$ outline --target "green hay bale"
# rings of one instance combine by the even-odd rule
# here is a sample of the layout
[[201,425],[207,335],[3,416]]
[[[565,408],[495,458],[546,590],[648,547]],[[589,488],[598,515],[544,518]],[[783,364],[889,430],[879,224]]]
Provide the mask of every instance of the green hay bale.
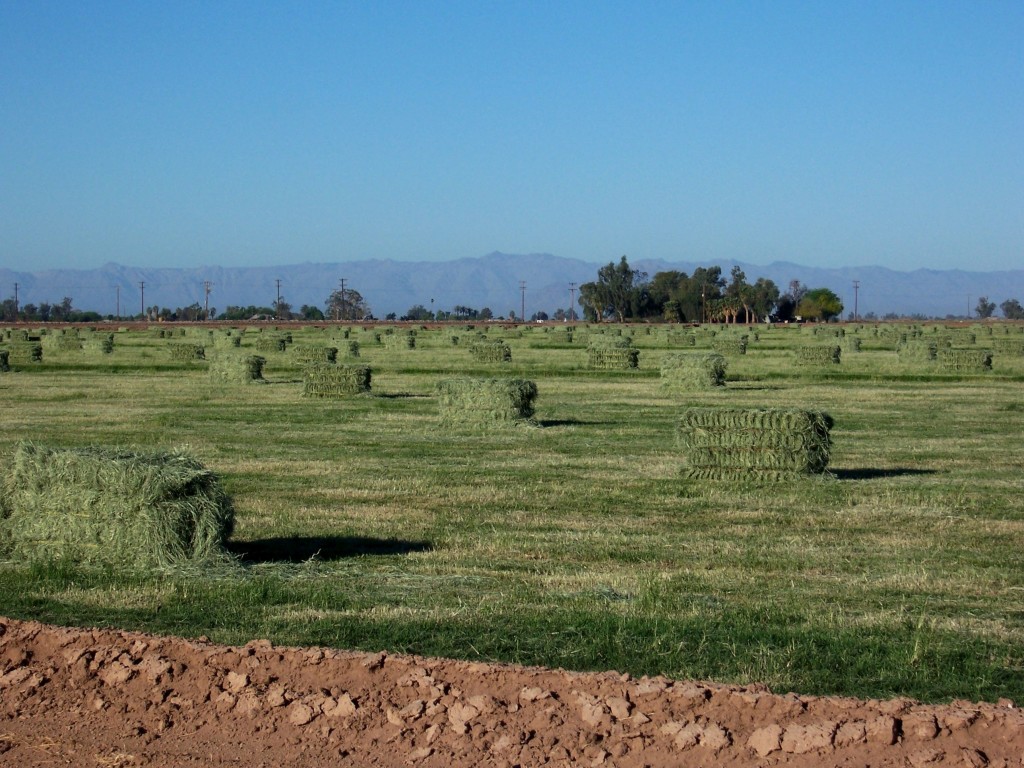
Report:
[[201,345],[189,343],[170,343],[167,348],[171,359],[179,361],[188,361],[201,360],[205,359],[205,348]]
[[414,349],[416,345],[416,337],[410,332],[404,333],[386,333],[382,338],[385,348],[391,350],[395,350]]
[[341,348],[344,352],[344,356],[348,358],[355,358],[360,357],[360,345],[358,341],[352,340],[344,343]]
[[43,361],[43,348],[40,343],[28,342],[12,342],[7,348],[9,365],[17,369],[18,368],[38,364]]
[[746,337],[737,338],[719,335],[712,341],[712,349],[719,354],[733,356],[746,354],[748,343]]
[[533,403],[537,396],[537,388],[535,382],[519,379],[456,378],[439,381],[435,388],[438,399],[438,410],[440,422],[445,425],[456,425],[501,426],[528,423],[534,413]]
[[795,348],[795,359],[801,365],[811,367],[826,367],[840,364],[841,358],[841,347],[837,345],[809,345]]
[[77,332],[71,333],[60,332],[43,336],[43,345],[46,350],[57,352],[74,352],[82,350],[82,341]]
[[213,335],[213,344],[216,349],[231,349],[241,347],[242,337],[240,334],[232,333],[226,334],[221,334]]
[[180,451],[146,453],[101,447],[63,449],[21,443],[16,450],[6,483],[8,513],[0,525],[12,558],[25,560],[48,559],[125,569],[149,568],[202,562],[222,554],[222,545],[232,532],[234,516],[231,502],[215,475],[194,458]]
[[303,397],[336,398],[344,398],[369,392],[371,387],[372,373],[370,368],[365,366],[332,365],[321,364],[306,367],[303,372]]
[[95,335],[84,342],[84,349],[90,353],[99,354],[112,354],[113,352],[115,343],[113,334]]
[[266,358],[255,355],[248,355],[223,351],[214,356],[210,363],[208,371],[211,378],[221,381],[241,384],[260,383],[267,383],[263,377],[263,370],[266,363]]
[[667,333],[667,342],[670,347],[692,347],[696,346],[696,335],[693,333],[677,331],[674,330]]
[[551,329],[548,335],[548,339],[550,343],[564,345],[571,344],[573,341],[573,335],[570,330],[562,328],[557,328],[555,329]]
[[279,352],[284,352],[287,348],[288,342],[284,337],[273,335],[261,335],[256,340],[254,344],[256,351],[264,353]]
[[[639,350],[633,348],[632,340],[628,337],[609,336],[593,336],[587,349],[589,368],[603,370],[625,370],[638,368],[639,356]],[[620,333],[622,329],[612,329]]]
[[660,371],[663,387],[671,390],[684,392],[711,389],[725,385],[725,377],[727,362],[725,357],[717,353],[678,353],[664,357]]
[[901,363],[929,363],[935,361],[937,356],[938,346],[934,340],[913,339],[909,339],[897,345],[897,354]]
[[10,372],[9,355],[9,350],[0,350],[0,372]]
[[848,334],[842,341],[840,345],[843,353],[845,354],[854,353],[859,353],[862,348],[862,339]]
[[970,349],[956,348],[958,349],[943,349],[938,352],[937,358],[940,370],[953,373],[984,373],[992,370],[992,362],[993,354],[991,350],[974,348]]
[[993,351],[1001,355],[1009,357],[1017,357],[1024,356],[1024,340],[1013,338],[994,338],[990,340]]
[[298,363],[307,365],[314,364],[332,364],[336,363],[338,350],[336,347],[316,344],[296,344],[289,348],[289,353],[293,360]]
[[492,363],[496,362],[500,363],[509,362],[513,359],[510,347],[502,340],[498,340],[484,340],[473,342],[469,347],[469,351],[474,360],[479,362]]
[[678,424],[677,443],[687,462],[683,475],[695,479],[733,479],[778,480],[823,473],[829,462],[831,445],[830,432],[834,422],[827,413],[792,409],[742,409],[689,408],[684,412]]

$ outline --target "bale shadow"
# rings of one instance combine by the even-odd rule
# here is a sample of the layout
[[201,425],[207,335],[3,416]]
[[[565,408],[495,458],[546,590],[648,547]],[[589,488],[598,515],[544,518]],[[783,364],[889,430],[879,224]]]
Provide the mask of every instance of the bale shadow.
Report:
[[371,392],[371,396],[375,398],[386,399],[418,399],[416,398],[426,399],[430,398],[430,395],[413,393],[397,392],[386,393],[378,392]]
[[850,469],[832,469],[828,470],[838,479],[843,480],[866,480],[905,476],[917,476],[938,474],[936,470],[900,467],[888,469],[858,468]]
[[537,420],[536,422],[541,428],[574,426],[581,426],[585,425],[592,426],[609,425],[613,422],[595,421],[585,421],[569,418],[571,419],[547,419]]
[[277,563],[300,563],[312,559],[328,562],[361,555],[391,555],[433,551],[431,542],[342,536],[307,537],[297,536],[293,537],[278,537],[245,541],[228,541],[225,547],[244,564]]

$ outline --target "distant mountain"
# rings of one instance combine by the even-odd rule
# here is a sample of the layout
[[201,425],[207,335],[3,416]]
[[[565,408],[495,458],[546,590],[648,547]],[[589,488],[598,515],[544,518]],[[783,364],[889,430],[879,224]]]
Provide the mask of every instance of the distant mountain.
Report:
[[[228,306],[274,306],[280,279],[280,296],[296,310],[303,304],[322,306],[343,277],[347,286],[359,291],[379,318],[393,312],[400,316],[417,303],[435,310],[451,310],[455,305],[491,309],[495,315],[519,314],[524,301],[527,316],[539,311],[550,313],[569,306],[570,286],[594,280],[602,263],[562,258],[547,254],[516,255],[493,253],[486,256],[442,262],[408,262],[389,260],[370,260],[325,264],[308,263],[270,267],[137,268],[111,263],[89,270],[18,271],[0,268],[0,288],[11,297],[16,282],[20,304],[58,303],[65,297],[72,297],[74,308],[112,314],[136,315],[142,306],[181,307],[205,302],[204,282],[211,282],[209,305],[221,312]],[[692,273],[697,267],[719,265],[726,277],[734,265],[742,267],[750,283],[763,276],[772,280],[784,291],[793,278],[810,287],[828,287],[842,298],[848,314],[854,308],[854,281],[859,281],[857,308],[860,314],[918,314],[931,317],[962,316],[973,310],[979,296],[986,296],[997,304],[1010,297],[1024,301],[1024,270],[973,272],[958,270],[919,270],[904,273],[878,266],[822,268],[779,262],[764,266],[731,261],[673,262],[636,259],[629,263],[650,275],[671,269]]]

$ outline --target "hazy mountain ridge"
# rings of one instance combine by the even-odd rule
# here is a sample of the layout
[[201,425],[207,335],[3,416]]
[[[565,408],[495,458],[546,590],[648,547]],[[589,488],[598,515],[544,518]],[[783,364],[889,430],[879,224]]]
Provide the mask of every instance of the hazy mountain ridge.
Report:
[[[59,303],[65,296],[72,297],[75,308],[113,314],[118,311],[118,290],[121,315],[137,314],[143,305],[176,308],[205,302],[204,281],[210,281],[209,307],[222,311],[229,305],[274,306],[279,279],[281,297],[297,310],[303,303],[323,308],[327,298],[345,277],[346,287],[358,290],[379,318],[391,312],[401,315],[417,303],[435,310],[449,310],[458,305],[490,309],[497,315],[520,314],[523,300],[519,282],[525,282],[525,308],[527,316],[542,310],[550,314],[569,305],[570,285],[596,280],[597,270],[608,261],[589,262],[543,254],[514,255],[495,252],[486,256],[441,262],[367,260],[333,263],[307,263],[267,267],[143,268],[110,263],[96,269],[28,271],[0,269],[0,284],[11,297],[17,282],[20,304]],[[774,281],[783,291],[794,278],[811,287],[827,287],[841,296],[848,314],[854,307],[853,281],[860,281],[857,305],[860,314],[917,314],[940,317],[971,313],[982,294],[998,304],[1010,297],[1024,301],[1024,270],[981,272],[921,269],[905,273],[879,266],[824,268],[781,262],[764,265],[722,260],[670,262],[635,258],[629,263],[652,276],[658,271],[675,270],[691,273],[698,267],[720,266],[726,277],[734,265],[740,265],[750,283],[763,276]]]

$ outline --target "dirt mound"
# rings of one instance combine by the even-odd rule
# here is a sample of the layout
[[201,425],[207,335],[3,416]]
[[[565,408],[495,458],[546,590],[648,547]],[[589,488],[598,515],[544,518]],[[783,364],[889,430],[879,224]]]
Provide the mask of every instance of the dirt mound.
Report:
[[1021,766],[1024,753],[1024,715],[1010,703],[928,706],[908,700],[874,701],[772,694],[764,688],[724,686],[604,673],[594,674],[321,649],[278,648],[259,640],[239,648],[117,631],[66,629],[0,618],[0,765],[159,766],[437,766],[715,766]]

